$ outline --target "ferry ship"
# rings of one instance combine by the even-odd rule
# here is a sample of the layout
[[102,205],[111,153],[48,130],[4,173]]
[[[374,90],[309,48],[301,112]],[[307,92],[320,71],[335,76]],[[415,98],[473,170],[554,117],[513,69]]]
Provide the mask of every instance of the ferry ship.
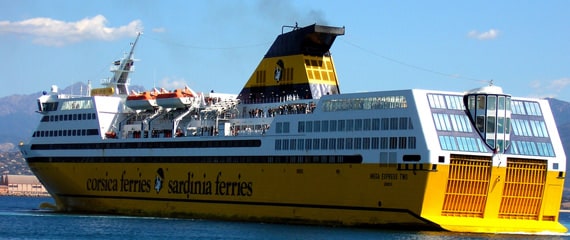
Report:
[[134,69],[133,53],[141,34],[122,59],[114,62],[111,67],[112,75],[101,88],[92,89],[88,96],[73,96],[59,93],[56,86],[38,98],[38,113],[43,116],[29,143],[20,143],[20,148],[31,169],[53,197],[59,211],[185,218],[199,218],[284,223],[501,233],[506,232],[567,232],[566,228],[558,222],[566,165],[566,158],[549,103],[545,100],[511,96],[492,84],[461,92],[414,89],[341,94],[330,49],[335,39],[345,33],[345,28],[313,24],[303,27],[292,26],[282,30],[240,92],[231,94],[196,91],[187,87],[183,89],[155,89],[144,92],[129,91],[129,75]]

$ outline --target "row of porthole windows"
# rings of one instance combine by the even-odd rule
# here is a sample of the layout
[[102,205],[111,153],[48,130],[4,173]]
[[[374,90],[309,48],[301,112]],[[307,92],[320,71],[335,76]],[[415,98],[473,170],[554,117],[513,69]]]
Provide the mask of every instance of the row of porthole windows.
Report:
[[[404,130],[413,129],[411,118],[407,117],[393,117],[391,118],[384,118],[362,119],[331,120],[303,121],[298,122],[298,127],[297,131],[300,133],[305,132],[325,132],[358,131],[381,130]],[[285,122],[276,124],[276,133],[289,133],[289,123]]]
[[362,149],[366,150],[371,149],[416,149],[416,137],[411,136],[407,137],[385,137],[343,138],[325,138],[303,139],[275,139],[275,150],[346,150],[350,150],[354,149],[358,150]]
[[96,118],[96,114],[94,113],[80,113],[78,114],[67,114],[59,115],[43,116],[41,120],[41,122],[50,122],[65,121],[86,120],[95,120]]
[[69,129],[67,130],[50,130],[36,131],[33,133],[33,137],[46,137],[77,136],[81,136],[98,135],[99,133],[98,129]]

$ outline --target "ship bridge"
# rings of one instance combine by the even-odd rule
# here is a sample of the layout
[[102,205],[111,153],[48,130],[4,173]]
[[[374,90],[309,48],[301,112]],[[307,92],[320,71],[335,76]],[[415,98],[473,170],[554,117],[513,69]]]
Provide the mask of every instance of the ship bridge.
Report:
[[477,131],[488,147],[498,153],[504,153],[510,143],[511,100],[511,96],[503,93],[502,89],[497,86],[491,85],[485,87],[472,90],[466,94],[464,98],[465,106],[467,106],[468,114],[473,124],[477,129]]

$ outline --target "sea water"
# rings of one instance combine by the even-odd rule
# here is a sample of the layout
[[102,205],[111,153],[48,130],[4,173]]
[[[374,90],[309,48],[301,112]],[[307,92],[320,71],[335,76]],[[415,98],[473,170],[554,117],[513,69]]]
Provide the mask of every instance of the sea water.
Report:
[[[480,234],[427,231],[404,231],[400,230],[396,231],[358,228],[313,226],[222,221],[194,219],[181,219],[93,215],[65,214],[39,209],[40,204],[44,202],[54,203],[52,198],[17,197],[0,197],[0,239],[7,239],[237,239],[361,239],[570,239],[570,234],[519,235],[513,234]],[[570,229],[570,213],[561,213],[560,222]]]

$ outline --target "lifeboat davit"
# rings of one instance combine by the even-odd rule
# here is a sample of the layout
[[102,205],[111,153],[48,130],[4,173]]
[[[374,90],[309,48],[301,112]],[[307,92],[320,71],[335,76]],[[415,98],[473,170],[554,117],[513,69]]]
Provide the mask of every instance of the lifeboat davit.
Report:
[[186,86],[184,89],[176,89],[170,92],[166,91],[162,89],[160,93],[156,97],[156,101],[158,106],[165,108],[182,108],[187,107],[191,105],[195,96],[197,96],[196,93]]
[[153,91],[151,92],[133,93],[128,96],[127,95],[126,105],[131,108],[137,110],[147,110],[156,108],[158,106],[156,100],[157,92]]

